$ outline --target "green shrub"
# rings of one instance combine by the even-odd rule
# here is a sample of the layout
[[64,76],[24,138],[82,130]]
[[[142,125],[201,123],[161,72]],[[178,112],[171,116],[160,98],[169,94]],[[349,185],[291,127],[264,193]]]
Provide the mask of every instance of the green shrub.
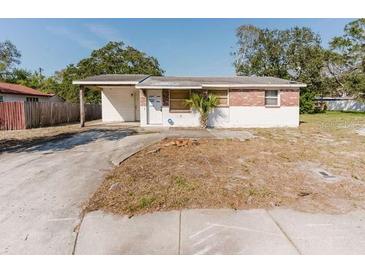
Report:
[[143,196],[139,201],[139,208],[141,209],[149,207],[151,207],[153,202],[157,199],[156,198],[151,196]]
[[315,97],[313,93],[307,92],[300,95],[300,113],[314,113],[315,111],[315,103],[314,101]]

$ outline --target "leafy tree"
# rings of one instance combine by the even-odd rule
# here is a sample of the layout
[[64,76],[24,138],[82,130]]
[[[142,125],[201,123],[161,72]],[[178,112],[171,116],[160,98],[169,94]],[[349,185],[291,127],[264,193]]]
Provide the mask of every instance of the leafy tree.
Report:
[[0,42],[0,79],[1,79],[5,80],[9,73],[10,73],[14,66],[20,64],[20,60],[21,54],[20,52],[13,43],[8,40],[7,40],[3,42]]
[[330,43],[330,49],[326,54],[327,73],[332,77],[337,84],[337,92],[341,95],[353,95],[358,96],[365,93],[365,19],[359,19],[349,23],[345,27],[343,36],[334,37]]
[[285,54],[284,45],[287,39],[284,40],[284,35],[288,34],[278,30],[261,29],[251,25],[245,25],[239,27],[236,32],[236,35],[238,39],[238,50],[233,53],[235,60],[234,64],[236,69],[237,74],[247,75],[270,76],[274,76],[282,78],[288,78],[288,73],[286,66],[285,60],[283,57]]
[[316,93],[322,89],[322,81],[321,72],[324,66],[324,49],[320,46],[321,41],[320,37],[308,28],[301,28],[295,27],[289,31],[289,40],[286,52],[286,57],[288,69],[289,79],[306,83],[308,86],[308,91]]
[[213,95],[209,95],[206,93],[198,93],[194,92],[196,93],[192,93],[191,97],[187,100],[186,99],[186,104],[190,106],[192,108],[198,111],[200,115],[199,119],[201,128],[207,128],[208,122],[209,113],[218,105],[218,99],[217,97]]
[[20,68],[14,68],[10,74],[8,74],[7,79],[6,77],[7,82],[19,84],[26,82],[27,82],[29,77],[31,77],[32,72],[28,70]]
[[[321,42],[320,37],[308,28],[301,28],[297,27],[287,30],[278,30],[262,29],[249,25],[238,27],[236,34],[238,41],[238,50],[232,54],[236,58],[234,63],[237,74],[242,75],[272,76],[306,83],[308,87],[303,89],[301,93],[303,96],[301,103],[307,105],[300,110],[303,112],[314,108],[312,98],[323,89],[323,83],[321,73],[324,66],[324,62],[325,52],[321,46]],[[304,96],[307,92],[311,94]]]
[[32,72],[28,70],[20,68],[16,68],[10,73],[6,79],[7,82],[14,83],[30,87],[46,93],[54,93],[56,92],[58,88],[58,84],[55,80],[54,77],[47,77],[42,74],[40,69],[37,71]]
[[[159,64],[156,58],[150,56],[130,46],[125,46],[123,42],[109,42],[103,47],[92,52],[90,57],[80,60],[76,65],[72,64],[67,66],[65,69],[60,71],[55,74],[54,80],[59,83],[57,94],[68,101],[74,102],[78,102],[78,87],[72,85],[72,81],[78,79],[82,79],[88,76],[103,74],[138,74],[161,75],[164,73]],[[85,97],[87,102],[100,103],[100,92],[96,92],[92,89],[87,89],[85,92]]]

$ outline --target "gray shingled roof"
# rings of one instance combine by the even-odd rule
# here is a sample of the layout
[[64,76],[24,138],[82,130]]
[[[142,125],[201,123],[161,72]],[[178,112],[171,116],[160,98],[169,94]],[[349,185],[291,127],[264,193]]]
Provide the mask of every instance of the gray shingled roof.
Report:
[[175,88],[183,87],[196,88],[202,88],[205,86],[271,86],[269,85],[278,86],[297,85],[299,86],[305,86],[298,82],[272,77],[241,76],[225,77],[187,77],[165,76],[152,76],[140,74],[107,74],[103,75],[91,76],[81,80],[73,81],[74,84],[89,84],[93,85],[102,84],[110,85],[117,84],[136,84],[136,88]]
[[152,76],[141,82],[136,86],[140,88],[147,87],[153,87],[155,86],[166,87],[197,86],[198,87],[206,85],[289,85],[300,84],[300,83],[293,81],[286,80],[278,78],[270,77],[239,76],[227,77],[192,77],[156,76]]

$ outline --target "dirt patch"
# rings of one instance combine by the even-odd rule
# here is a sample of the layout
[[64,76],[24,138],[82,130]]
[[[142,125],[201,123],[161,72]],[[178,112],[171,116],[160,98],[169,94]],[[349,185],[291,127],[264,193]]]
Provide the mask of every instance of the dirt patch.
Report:
[[[226,139],[220,140],[208,138],[194,139],[167,139],[136,154],[114,170],[105,180],[90,200],[85,209],[92,211],[100,209],[114,213],[131,215],[156,211],[189,208],[232,208],[236,209],[267,208],[278,206],[284,206],[307,212],[320,211],[331,213],[340,213],[365,207],[365,160],[364,141],[362,137],[346,130],[341,130],[336,126],[323,129],[315,122],[303,124],[299,129],[257,129],[251,131],[257,137],[244,141]],[[345,141],[336,146],[331,143]]]
[[331,171],[326,167],[319,163],[311,162],[299,162],[298,164],[298,168],[302,170],[308,174],[308,175],[312,175],[315,179],[319,179],[324,183],[334,183],[343,180],[342,176],[335,175],[335,173]]
[[357,132],[356,130],[357,134],[364,136],[365,136],[365,128],[360,128],[362,129],[358,129]]

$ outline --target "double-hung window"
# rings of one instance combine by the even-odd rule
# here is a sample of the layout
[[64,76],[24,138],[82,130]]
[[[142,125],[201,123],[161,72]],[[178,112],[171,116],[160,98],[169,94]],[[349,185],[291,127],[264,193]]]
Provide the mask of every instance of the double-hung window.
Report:
[[209,90],[209,94],[216,96],[218,100],[218,107],[224,107],[229,106],[228,97],[228,91],[226,90]]
[[279,100],[279,91],[277,90],[268,90],[266,91],[265,92],[265,106],[273,107],[278,106],[280,105]]
[[190,97],[190,90],[170,90],[170,112],[190,112],[190,107],[186,102]]

